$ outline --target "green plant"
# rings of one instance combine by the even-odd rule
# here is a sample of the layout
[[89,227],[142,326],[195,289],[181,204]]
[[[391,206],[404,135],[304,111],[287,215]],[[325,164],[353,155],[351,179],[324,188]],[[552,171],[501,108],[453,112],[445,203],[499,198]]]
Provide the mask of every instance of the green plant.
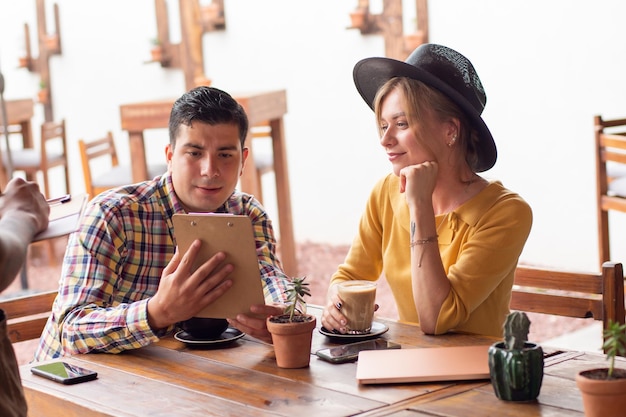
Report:
[[613,377],[615,358],[618,354],[621,356],[626,356],[626,324],[620,324],[611,320],[608,323],[608,327],[604,330],[603,335],[604,339],[603,348],[606,353],[606,357],[609,362],[607,377],[609,380]]
[[150,41],[153,46],[160,46],[161,44],[160,39],[157,37],[153,38]]
[[289,283],[286,291],[287,295],[287,306],[284,313],[289,315],[289,321],[293,323],[295,312],[302,313],[298,308],[298,306],[306,306],[304,296],[311,296],[308,282],[304,282],[307,276],[299,277],[293,278],[291,282]]
[[529,328],[531,323],[525,312],[513,311],[506,318],[504,326],[504,341],[493,344],[489,349],[488,354],[491,383],[498,398],[507,401],[531,401],[536,399],[540,392],[543,379],[543,370],[544,366],[543,351],[540,345],[528,341]]
[[47,86],[46,82],[42,79],[43,80],[40,80],[39,84],[40,90],[44,90],[48,87]]
[[504,338],[506,347],[508,350],[519,349],[523,348],[528,339],[529,328],[530,326],[530,321],[524,312],[514,311],[507,316],[504,326]]

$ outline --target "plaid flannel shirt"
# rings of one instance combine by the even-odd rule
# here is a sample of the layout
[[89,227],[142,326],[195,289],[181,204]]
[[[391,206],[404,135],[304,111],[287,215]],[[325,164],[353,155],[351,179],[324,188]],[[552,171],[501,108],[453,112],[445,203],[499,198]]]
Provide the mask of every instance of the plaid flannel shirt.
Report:
[[[155,332],[150,328],[147,318],[147,302],[157,291],[163,270],[174,255],[176,243],[172,223],[172,214],[185,212],[174,192],[170,174],[165,174],[150,181],[114,189],[99,195],[87,207],[79,229],[70,236],[64,259],[58,294],[54,303],[52,313],[42,334],[35,356],[36,361],[72,354],[94,352],[118,353],[124,350],[145,346],[172,332],[175,326]],[[247,193],[234,192],[217,212],[247,215],[252,219],[255,236],[259,265],[266,302],[285,302],[284,291],[289,280],[276,256],[276,242],[271,222],[260,203]]]

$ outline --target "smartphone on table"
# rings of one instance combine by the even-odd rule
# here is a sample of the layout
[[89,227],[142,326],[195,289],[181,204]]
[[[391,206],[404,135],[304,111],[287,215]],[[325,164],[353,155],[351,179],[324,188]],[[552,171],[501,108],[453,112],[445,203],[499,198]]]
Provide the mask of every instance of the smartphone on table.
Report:
[[341,363],[352,362],[357,361],[359,352],[365,350],[375,350],[396,349],[400,349],[402,345],[379,338],[376,339],[352,343],[330,348],[324,348],[317,351],[316,355],[322,359],[332,363]]
[[31,372],[36,375],[43,377],[62,384],[69,385],[93,380],[97,378],[97,372],[64,362],[55,362],[51,363],[39,365],[31,367]]

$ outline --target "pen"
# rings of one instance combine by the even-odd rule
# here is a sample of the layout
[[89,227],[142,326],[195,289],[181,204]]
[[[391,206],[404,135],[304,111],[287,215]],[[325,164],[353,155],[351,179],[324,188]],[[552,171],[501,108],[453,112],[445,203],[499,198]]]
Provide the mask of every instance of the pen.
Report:
[[46,200],[49,205],[52,206],[60,204],[63,204],[68,202],[71,201],[71,196],[70,194],[66,194],[66,195],[59,197],[51,199]]
[[[67,194],[60,197],[45,200],[50,206],[67,203],[67,202],[71,201],[71,194]],[[0,190],[0,198],[4,195]]]

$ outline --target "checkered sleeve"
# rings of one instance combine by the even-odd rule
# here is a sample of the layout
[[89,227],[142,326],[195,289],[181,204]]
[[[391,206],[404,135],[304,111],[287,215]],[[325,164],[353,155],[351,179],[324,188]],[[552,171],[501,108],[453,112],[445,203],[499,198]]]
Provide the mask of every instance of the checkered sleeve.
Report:
[[145,228],[137,228],[137,219],[107,214],[93,205],[85,214],[80,231],[71,235],[65,255],[59,291],[53,307],[53,312],[46,326],[35,356],[36,361],[71,354],[97,352],[115,353],[144,346],[158,340],[160,334],[155,334],[147,323],[147,299],[156,292],[164,259],[153,269],[141,269],[141,262],[134,258],[134,247],[145,245],[146,238],[140,235]]

